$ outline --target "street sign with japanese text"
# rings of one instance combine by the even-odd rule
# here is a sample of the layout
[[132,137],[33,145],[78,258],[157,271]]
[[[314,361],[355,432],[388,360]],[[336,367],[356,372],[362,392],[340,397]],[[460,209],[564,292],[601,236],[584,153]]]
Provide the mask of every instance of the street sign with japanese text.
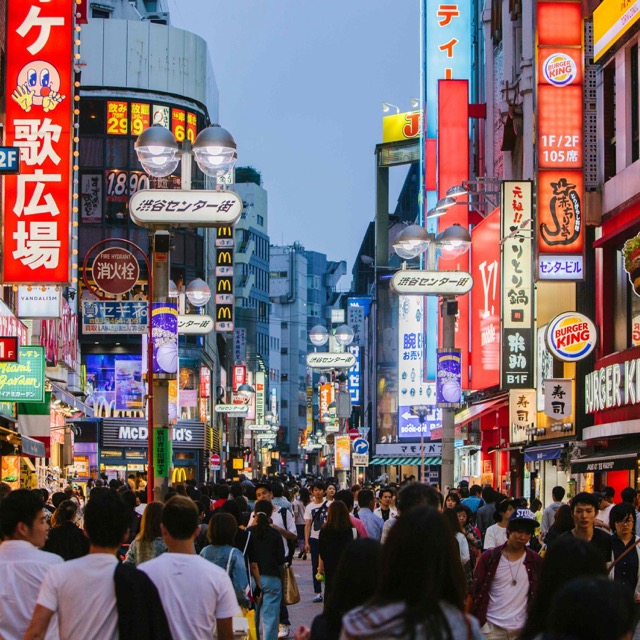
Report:
[[214,328],[214,321],[211,316],[204,314],[178,314],[178,334],[187,335],[204,335],[210,333]]
[[134,255],[126,249],[114,247],[102,250],[94,259],[92,265],[92,277],[97,287],[109,295],[121,295],[130,291],[137,283],[139,275],[139,267],[138,262]]
[[129,208],[131,217],[136,225],[149,227],[160,225],[165,225],[182,228],[191,227],[217,227],[233,225],[239,219],[243,209],[242,200],[238,195],[231,191],[209,191],[197,190],[189,191],[169,189],[140,190],[130,199]]
[[544,414],[557,421],[563,420],[571,416],[573,412],[573,379],[546,379],[544,382]]
[[154,428],[154,436],[153,440],[154,446],[153,452],[154,470],[154,475],[158,477],[168,477],[172,460],[172,442],[169,433],[169,428],[160,427],[162,428]]
[[470,273],[462,271],[440,271],[402,270],[395,273],[390,283],[393,290],[400,295],[422,295],[445,296],[456,296],[468,293],[473,286],[473,279]]
[[356,357],[351,353],[341,353],[321,352],[307,354],[306,360],[307,366],[313,369],[326,369],[349,368],[355,365],[356,361]]
[[536,389],[515,389],[509,391],[509,410],[510,444],[517,444],[526,441],[530,431],[536,427]]
[[71,191],[72,168],[71,157],[74,89],[72,79],[73,45],[73,15],[76,5],[73,0],[51,0],[44,2],[37,0],[12,0],[8,5],[5,28],[6,32],[5,81],[6,111],[4,122],[4,144],[20,148],[20,174],[4,176],[2,242],[2,274],[4,283],[66,284],[70,281]]
[[225,404],[219,404],[215,406],[215,410],[217,413],[238,414],[246,414],[249,408],[247,405]]
[[38,346],[19,346],[18,351],[18,362],[6,362],[0,363],[0,402],[19,402],[40,403],[44,402],[45,392],[45,362],[44,347]]
[[82,331],[84,335],[93,334],[143,334],[147,333],[148,309],[148,303],[144,301],[93,301],[83,300],[82,305]]

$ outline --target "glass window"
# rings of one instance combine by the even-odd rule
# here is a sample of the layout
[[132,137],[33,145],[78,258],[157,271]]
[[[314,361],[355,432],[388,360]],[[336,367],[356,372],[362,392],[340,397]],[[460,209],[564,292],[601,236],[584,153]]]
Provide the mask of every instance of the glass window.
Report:
[[85,136],[88,134],[105,134],[105,101],[101,100],[81,100],[79,123],[79,130],[80,136]]
[[257,221],[258,225],[263,226],[264,226],[264,218],[263,216],[258,214],[257,217]]
[[104,137],[81,136],[79,144],[79,152],[80,166],[84,168],[102,168],[104,165],[103,155],[104,145]]
[[113,169],[122,169],[128,167],[128,148],[129,144],[128,140],[114,137],[108,137],[106,140],[106,167]]

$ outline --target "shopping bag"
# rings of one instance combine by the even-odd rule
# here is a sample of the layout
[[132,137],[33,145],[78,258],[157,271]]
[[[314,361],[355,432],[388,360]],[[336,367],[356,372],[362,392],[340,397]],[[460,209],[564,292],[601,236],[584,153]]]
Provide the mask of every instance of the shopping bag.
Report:
[[285,605],[292,605],[298,603],[301,599],[297,583],[293,569],[290,564],[286,564],[281,568],[282,588],[282,603]]
[[255,609],[248,609],[243,607],[242,610],[244,618],[248,621],[248,629],[247,636],[248,640],[258,640],[257,635],[255,620]]

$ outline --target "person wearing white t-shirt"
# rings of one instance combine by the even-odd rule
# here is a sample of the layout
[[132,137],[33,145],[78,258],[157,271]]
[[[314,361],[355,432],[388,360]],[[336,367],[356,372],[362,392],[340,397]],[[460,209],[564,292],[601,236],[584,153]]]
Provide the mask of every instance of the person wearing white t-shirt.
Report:
[[505,544],[507,541],[507,525],[510,517],[514,510],[516,503],[504,497],[496,501],[493,517],[497,523],[487,528],[485,535],[483,549],[486,550]]
[[[127,585],[125,602],[116,596],[117,552],[128,536],[131,517],[129,508],[118,495],[107,489],[94,489],[84,511],[84,530],[90,541],[89,555],[51,567],[45,574],[31,621],[23,640],[40,640],[44,638],[53,617],[57,612],[59,636],[65,640],[119,640],[135,638],[150,638],[166,640],[170,638],[169,629],[156,589],[148,578],[131,566],[125,569],[128,585],[135,583],[136,603],[144,603],[136,609],[133,616],[130,604],[134,599],[132,591]],[[123,606],[130,616],[125,620],[120,620],[120,612]]]
[[615,493],[615,489],[612,487],[604,487],[603,492],[599,494],[597,494],[599,499],[599,510],[594,523],[595,527],[606,531],[610,533],[611,531],[609,523],[610,512],[615,504],[613,500]]
[[[63,559],[55,554],[39,550],[45,543],[49,527],[42,497],[29,489],[13,490],[0,503],[0,529],[4,535],[4,540],[0,546],[0,636],[5,640],[22,640],[32,617],[44,574],[52,567],[63,563]],[[57,625],[52,625],[46,636],[47,640],[57,640],[58,636]]]
[[529,601],[535,594],[543,558],[526,546],[539,525],[533,513],[528,509],[517,508],[511,515],[507,527],[507,543],[485,551],[479,559],[476,567],[472,591],[472,614],[477,617],[486,640],[516,640],[525,624]]
[[305,552],[311,554],[311,566],[314,591],[314,597],[313,602],[319,603],[323,600],[321,583],[317,580],[316,576],[318,572],[319,558],[319,534],[323,524],[327,518],[329,503],[325,498],[325,493],[326,489],[323,482],[319,481],[314,483],[311,492],[312,501],[306,506],[304,515],[305,525]]
[[207,640],[212,638],[216,628],[218,640],[233,640],[233,616],[241,614],[231,580],[225,570],[195,554],[194,542],[199,532],[198,509],[191,499],[181,496],[175,496],[168,501],[163,509],[161,529],[168,552],[139,565],[139,569],[148,575],[157,588],[168,619],[173,640]]

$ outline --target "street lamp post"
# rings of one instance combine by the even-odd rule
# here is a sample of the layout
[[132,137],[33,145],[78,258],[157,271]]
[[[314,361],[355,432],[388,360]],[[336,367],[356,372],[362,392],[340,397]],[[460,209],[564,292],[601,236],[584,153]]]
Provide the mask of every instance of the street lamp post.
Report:
[[[144,171],[153,177],[162,178],[171,175],[177,168],[182,156],[181,190],[191,190],[191,165],[189,155],[193,154],[200,169],[209,177],[218,177],[225,174],[233,168],[237,157],[235,141],[229,132],[215,124],[199,132],[190,150],[187,144],[182,150],[172,132],[160,125],[154,125],[141,133],[133,146]],[[169,395],[169,381],[154,375],[153,366],[148,371],[150,400],[149,405],[150,425],[148,437],[148,494],[161,499],[168,488],[168,478],[153,476],[154,429],[168,423]],[[169,257],[171,240],[169,225],[152,224],[153,236],[151,267],[151,277],[154,283],[153,298],[150,292],[150,306],[155,302],[166,302],[169,297],[170,267]],[[153,354],[154,335],[150,331],[148,349]],[[161,492],[159,496],[154,495],[155,488]],[[185,225],[189,222],[187,214],[184,220]]]

